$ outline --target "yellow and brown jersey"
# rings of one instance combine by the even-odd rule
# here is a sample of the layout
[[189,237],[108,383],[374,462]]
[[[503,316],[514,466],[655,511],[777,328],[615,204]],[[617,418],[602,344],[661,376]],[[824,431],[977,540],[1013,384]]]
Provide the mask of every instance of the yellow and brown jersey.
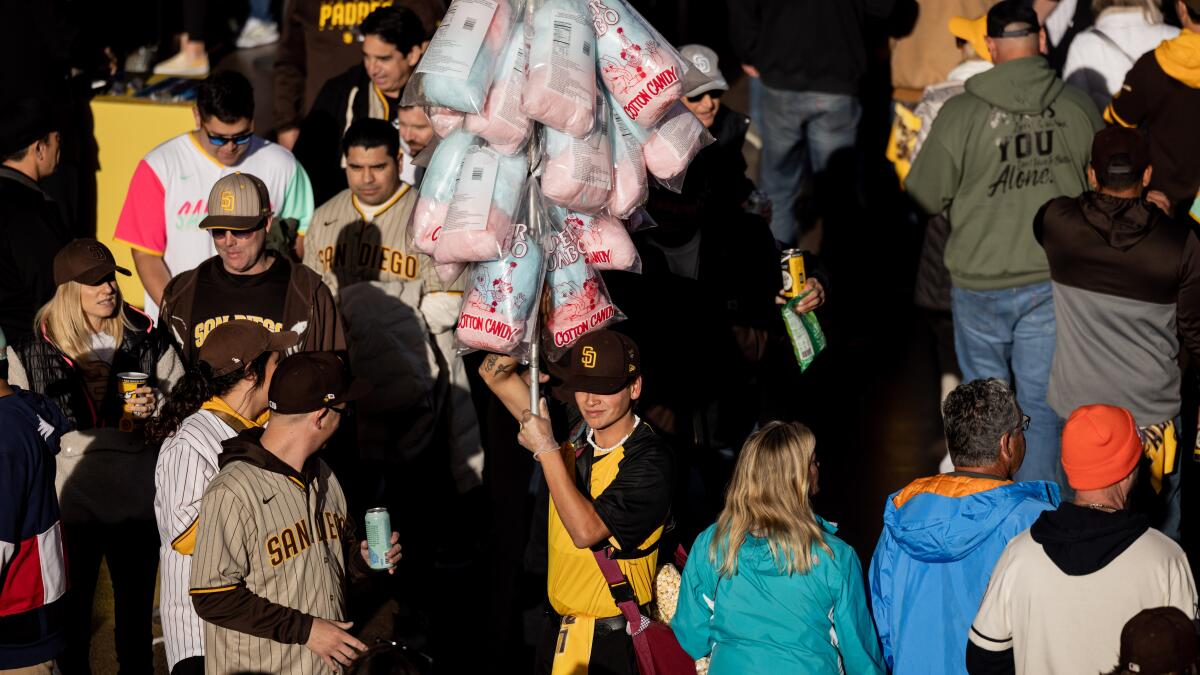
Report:
[[[652,600],[658,543],[670,510],[673,462],[669,447],[645,422],[641,422],[623,445],[599,456],[589,443],[576,460],[576,486],[592,500],[595,510],[613,536],[597,547],[613,546],[622,571],[634,589],[639,605]],[[620,614],[590,548],[576,548],[562,523],[552,499],[549,510],[547,591],[552,605],[560,615],[611,617]]]
[[207,487],[203,497],[191,570],[190,593],[196,612],[205,622],[206,673],[270,672],[314,674],[328,670],[320,658],[304,647],[314,618],[344,621],[346,609],[344,593],[348,567],[358,556],[342,488],[327,465],[312,457],[302,473],[294,470],[259,444],[263,430],[254,428],[224,442],[220,470]]

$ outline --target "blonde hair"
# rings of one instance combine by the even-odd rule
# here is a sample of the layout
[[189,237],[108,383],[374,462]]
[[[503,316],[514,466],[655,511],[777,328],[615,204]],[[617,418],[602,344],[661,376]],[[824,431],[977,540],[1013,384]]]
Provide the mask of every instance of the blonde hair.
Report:
[[[54,295],[37,313],[34,320],[34,330],[38,335],[44,330],[47,336],[68,358],[75,361],[92,352],[91,337],[94,331],[89,325],[86,313],[82,310],[81,283],[69,281],[58,286]],[[100,321],[96,332],[103,332],[113,337],[117,345],[121,344],[126,323],[123,310],[124,305],[119,286],[115,294],[117,312],[114,316]]]
[[771,422],[749,437],[742,450],[726,495],[726,504],[718,518],[709,553],[711,561],[719,564],[719,576],[734,577],[738,570],[738,551],[750,534],[766,538],[777,567],[788,574],[808,572],[816,561],[812,547],[816,543],[832,556],[832,551],[826,543],[812,510],[810,500],[810,468],[814,458],[816,440],[811,430],[799,423]]

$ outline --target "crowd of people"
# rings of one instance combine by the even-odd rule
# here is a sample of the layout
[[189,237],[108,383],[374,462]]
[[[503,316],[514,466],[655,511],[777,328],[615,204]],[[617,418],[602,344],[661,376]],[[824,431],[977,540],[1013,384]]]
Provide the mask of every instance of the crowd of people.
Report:
[[[541,370],[514,355],[464,351],[455,334],[469,281],[415,248],[412,222],[430,158],[440,142],[435,110],[404,103],[446,8],[436,1],[285,3],[275,23],[269,3],[255,1],[238,43],[248,48],[281,40],[273,72],[274,130],[258,133],[252,82],[234,69],[209,73],[203,1],[183,1],[186,33],[161,74],[198,76],[193,130],[159,142],[134,169],[110,245],[81,233],[51,182],[73,128],[59,84],[0,101],[0,673],[91,673],[94,604],[102,563],[112,584],[115,652],[121,673],[154,673],[153,617],[160,619],[169,673],[447,672],[439,645],[479,644],[508,668],[526,641],[534,647],[518,668],[543,673],[645,673],[651,646],[686,672],[739,673],[1198,673],[1198,594],[1185,550],[1184,466],[1199,444],[1189,410],[1200,349],[1200,153],[1189,125],[1200,106],[1200,0],[729,0],[729,46],[749,87],[749,115],[728,107],[729,74],[712,45],[681,45],[688,72],[679,101],[712,136],[679,185],[652,185],[632,239],[641,269],[602,275],[626,321],[587,333]],[[925,229],[915,293],[938,349],[945,456],[941,472],[892,487],[869,565],[816,510],[820,470],[817,436],[783,404],[802,381],[782,314],[822,312],[840,266],[827,256],[847,203],[858,199],[872,27],[892,24],[892,134],[887,150],[907,199],[904,219]],[[483,550],[491,595],[472,616],[447,624],[434,578]],[[525,630],[515,592],[525,572],[544,580],[541,624]],[[802,248],[807,277],[794,303],[780,290],[780,253]],[[371,646],[363,623],[385,605],[395,613],[390,640]],[[490,507],[484,528],[465,528],[459,510],[482,491]],[[368,509],[390,513],[381,551],[368,544]],[[117,279],[136,274],[145,297],[125,298]],[[603,0],[563,0],[564,7],[604,12]],[[112,247],[128,247],[135,270],[119,266]]]

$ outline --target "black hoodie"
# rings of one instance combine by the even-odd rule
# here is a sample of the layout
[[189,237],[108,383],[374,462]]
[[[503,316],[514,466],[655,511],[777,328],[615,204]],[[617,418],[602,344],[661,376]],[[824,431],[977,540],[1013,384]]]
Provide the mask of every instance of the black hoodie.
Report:
[[[1048,401],[1057,414],[1065,419],[1077,407],[1095,402],[1096,392],[1105,391],[1116,398],[1105,402],[1128,408],[1139,426],[1157,424],[1173,418],[1180,411],[1178,354],[1181,344],[1194,359],[1200,358],[1200,241],[1188,227],[1171,219],[1148,201],[1087,192],[1075,198],[1060,197],[1046,203],[1034,219],[1034,235],[1046,252],[1054,291],[1056,323],[1056,348],[1051,374]],[[1123,383],[1119,389],[1111,388],[1113,382]]]
[[1143,515],[1123,510],[1112,513],[1071,503],[1062,503],[1057,510],[1043,512],[1030,528],[1030,535],[1034,541],[1042,545],[1046,554],[1063,573],[1073,576],[1087,575],[1102,569],[1122,553],[1149,529],[1148,519]]

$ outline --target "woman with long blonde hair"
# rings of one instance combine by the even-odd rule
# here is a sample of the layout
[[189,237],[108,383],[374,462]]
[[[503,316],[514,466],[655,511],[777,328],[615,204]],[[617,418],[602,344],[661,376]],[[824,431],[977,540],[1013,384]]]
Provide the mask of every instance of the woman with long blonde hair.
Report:
[[[58,662],[64,672],[87,672],[90,645],[92,606],[101,560],[106,558],[115,594],[116,651],[123,672],[152,672],[151,624],[158,541],[153,509],[156,449],[147,443],[141,426],[156,410],[159,390],[166,391],[183,370],[174,350],[146,315],[122,301],[115,275],[130,273],[117,265],[109,249],[92,238],[71,241],[53,259],[56,294],[37,312],[33,334],[8,347],[9,383],[44,395],[60,406],[71,428],[62,438],[56,460],[56,481],[68,567],[68,590],[59,614],[65,617],[67,649]],[[119,374],[137,372],[146,379],[128,398],[119,386]]]
[[854,550],[834,535],[836,528],[813,513],[810,497],[817,492],[818,470],[815,435],[800,423],[771,422],[750,436],[743,448],[726,494],[726,505],[715,523],[697,537],[683,574],[677,611],[670,624],[681,644],[695,659],[711,655],[710,673],[884,673],[882,654],[866,601],[860,563]]

